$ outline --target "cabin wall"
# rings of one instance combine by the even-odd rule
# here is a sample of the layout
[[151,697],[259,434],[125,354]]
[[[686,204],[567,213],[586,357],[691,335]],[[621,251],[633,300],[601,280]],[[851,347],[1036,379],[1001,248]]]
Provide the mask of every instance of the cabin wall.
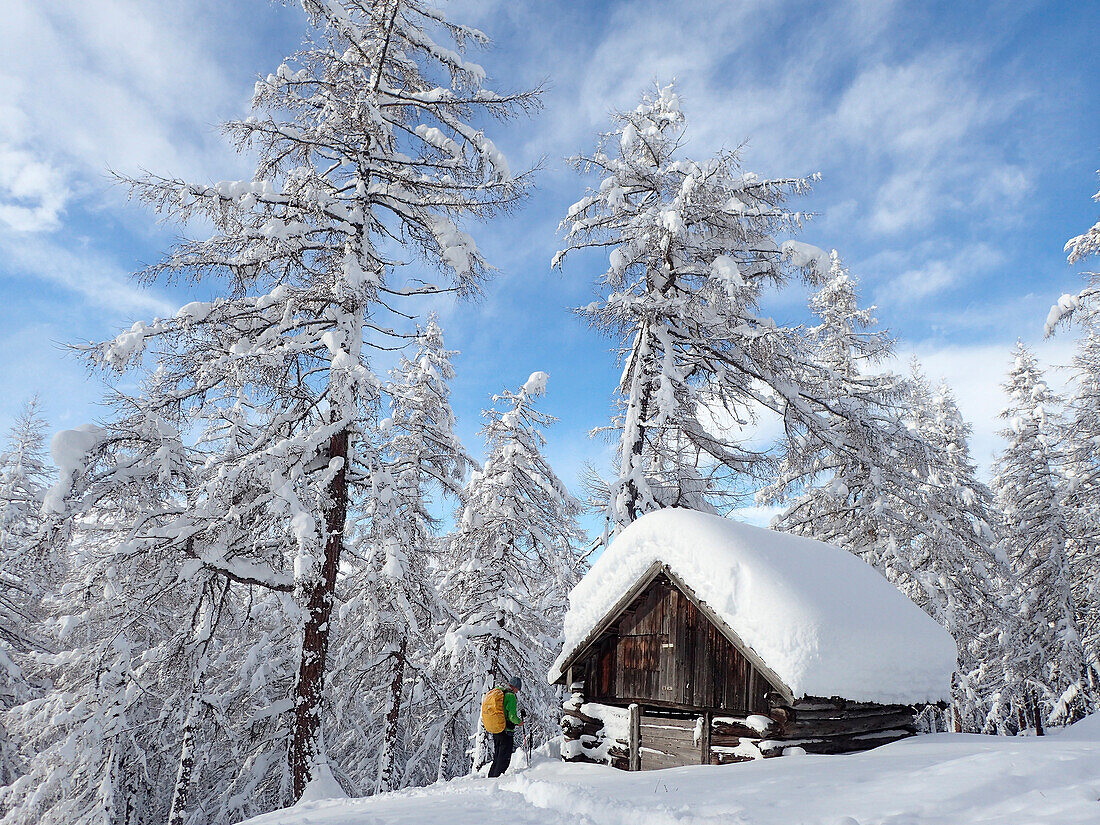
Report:
[[[809,698],[787,704],[768,680],[667,576],[658,576],[616,619],[569,670],[578,679],[562,720],[564,758],[571,761],[597,761],[628,769],[645,770],[699,763],[723,764],[781,755],[789,747],[812,753],[842,753],[863,750],[914,734],[912,707]],[[619,720],[606,727],[605,719]]]
[[634,702],[645,705],[713,710],[736,714],[767,713],[768,706],[764,696],[775,689],[768,681],[671,581],[662,576],[655,580],[620,616],[590,648],[583,661],[575,664],[575,673],[582,674],[590,700],[618,704]]
[[586,703],[582,684],[573,684],[572,700],[565,705],[562,726],[564,737],[562,752],[564,760],[602,762],[627,770],[648,770],[694,764],[724,764],[780,756],[793,747],[798,753],[833,754],[863,751],[915,734],[914,707],[850,702],[840,699],[807,698],[791,704],[772,705],[769,715],[752,715],[746,718],[668,709],[642,708],[633,703],[629,708]]

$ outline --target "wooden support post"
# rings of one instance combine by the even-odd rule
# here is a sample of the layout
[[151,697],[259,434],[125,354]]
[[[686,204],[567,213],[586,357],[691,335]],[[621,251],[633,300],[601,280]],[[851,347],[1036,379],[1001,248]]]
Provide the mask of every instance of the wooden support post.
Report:
[[629,771],[640,771],[641,767],[640,760],[641,708],[636,702],[629,705]]
[[710,710],[703,713],[702,722],[702,728],[700,740],[701,750],[701,763],[705,765],[710,764],[711,738],[711,732],[712,718]]

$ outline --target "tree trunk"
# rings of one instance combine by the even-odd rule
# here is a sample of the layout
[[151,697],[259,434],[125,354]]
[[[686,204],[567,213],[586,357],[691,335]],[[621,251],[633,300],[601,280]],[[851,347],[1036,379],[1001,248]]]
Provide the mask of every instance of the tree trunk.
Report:
[[186,807],[188,800],[188,793],[195,762],[195,737],[194,733],[195,721],[198,714],[198,703],[197,696],[193,695],[185,724],[183,730],[179,761],[176,780],[173,792],[167,825],[184,825]]
[[452,749],[452,744],[456,736],[454,729],[455,725],[455,718],[453,712],[444,723],[441,731],[440,744],[440,752],[437,770],[437,783],[451,778],[451,770],[450,766]]
[[230,586],[226,581],[217,605],[209,608],[215,612],[212,622],[197,633],[196,642],[196,658],[187,714],[183,728],[177,774],[171,800],[167,825],[184,825],[186,808],[196,760],[196,732],[201,711],[200,699],[209,662],[207,656],[213,630],[229,592]]
[[336,581],[343,545],[343,536],[348,504],[347,468],[349,449],[349,432],[345,429],[332,436],[329,447],[329,457],[342,459],[342,464],[329,484],[327,500],[323,511],[326,539],[324,557],[319,575],[315,574],[307,584],[308,591],[305,595],[307,613],[303,636],[300,664],[295,691],[295,714],[293,735],[290,747],[293,799],[298,800],[312,776],[314,766],[320,756],[320,726],[326,662]]
[[1034,719],[1035,730],[1037,736],[1045,736],[1042,722],[1040,710],[1035,691],[1033,690],[1030,697]]
[[[649,388],[648,383],[643,383],[641,398],[638,402],[638,421],[636,435],[631,450],[633,457],[631,461],[632,469],[638,465],[642,456],[645,438],[645,427],[643,423],[648,413]],[[641,514],[638,507],[640,493],[633,478],[628,481],[628,494],[629,498],[628,511],[632,524]]]
[[386,714],[378,774],[375,787],[375,793],[393,790],[394,768],[396,745],[399,733],[399,723],[408,639],[407,635],[402,635],[398,649],[393,655],[393,668],[390,687],[389,706]]
[[624,430],[622,443],[620,449],[623,454],[620,475],[629,477],[626,483],[627,499],[627,513],[631,524],[641,515],[638,507],[640,492],[633,478],[633,471],[640,463],[645,441],[645,429],[644,422],[648,414],[650,388],[645,371],[644,361],[649,352],[648,327],[644,327],[639,333],[639,342],[634,357],[635,361],[634,369],[638,371],[632,382],[631,395],[627,406],[637,406],[637,414],[634,418],[634,433],[629,433]]

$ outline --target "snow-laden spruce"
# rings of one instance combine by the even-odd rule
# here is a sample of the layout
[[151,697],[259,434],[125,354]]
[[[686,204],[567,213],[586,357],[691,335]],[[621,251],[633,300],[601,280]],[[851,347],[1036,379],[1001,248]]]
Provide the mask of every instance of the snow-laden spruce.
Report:
[[[148,175],[128,182],[137,198],[170,219],[213,225],[211,237],[185,241],[140,274],[145,280],[204,281],[217,298],[184,306],[175,317],[138,323],[112,341],[82,349],[93,363],[115,371],[148,364],[137,393],[128,377],[111,396],[113,415],[80,446],[50,500],[54,518],[78,525],[81,564],[66,589],[63,649],[55,692],[23,720],[37,745],[29,776],[5,798],[13,822],[75,822],[87,817],[115,818],[124,805],[132,822],[223,822],[297,799],[326,758],[320,725],[330,696],[329,640],[339,619],[338,584],[350,508],[370,502],[383,461],[376,433],[384,387],[372,368],[371,349],[404,343],[392,327],[415,311],[415,295],[476,292],[487,266],[460,221],[505,210],[523,194],[528,177],[514,174],[483,128],[483,121],[525,110],[537,101],[534,92],[501,95],[483,88],[485,73],[465,52],[488,41],[481,32],[455,24],[423,0],[302,0],[313,27],[303,49],[256,83],[252,115],[224,126],[234,145],[258,158],[252,179],[205,184]],[[439,286],[403,275],[400,263],[417,255],[441,276]]]
[[993,486],[1004,521],[1004,545],[1019,583],[1015,601],[1020,615],[1020,638],[1015,640],[1012,659],[1007,664],[1011,701],[1020,714],[1040,731],[1043,724],[1066,724],[1079,720],[1097,707],[1097,697],[1082,645],[1066,549],[1074,523],[1061,498],[1064,481],[1059,470],[1061,462],[1057,440],[1057,397],[1049,390],[1034,355],[1022,344],[1018,344],[1009,377],[1004,386],[1010,402],[1001,415],[1008,425],[1002,433],[1008,444],[995,463]]
[[581,508],[543,456],[545,442],[542,431],[556,420],[535,408],[534,399],[544,393],[548,375],[536,371],[517,392],[506,391],[493,397],[494,408],[486,411],[483,431],[489,452],[483,468],[472,475],[465,492],[465,502],[447,546],[440,589],[450,603],[454,618],[435,662],[451,698],[439,768],[440,778],[449,778],[483,766],[489,755],[485,731],[480,724],[480,699],[485,692],[509,677],[519,674],[525,681],[519,698],[527,723],[518,735],[526,734],[536,745],[556,735],[561,698],[559,689],[540,680],[557,653],[566,598],[578,575],[578,551],[584,540],[576,520]]
[[770,668],[794,698],[839,696],[850,700],[888,704],[913,704],[948,700],[956,656],[955,644],[948,633],[869,566],[842,549],[819,541],[743,524],[716,515],[670,507],[645,515],[620,532],[569,596],[570,608],[564,620],[564,648],[548,675],[551,682],[561,678],[560,667],[654,563],[663,563],[752,651]]

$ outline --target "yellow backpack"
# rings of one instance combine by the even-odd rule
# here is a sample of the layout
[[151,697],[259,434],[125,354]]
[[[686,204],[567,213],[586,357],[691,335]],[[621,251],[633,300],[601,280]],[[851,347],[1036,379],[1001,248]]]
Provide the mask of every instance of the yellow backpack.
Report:
[[485,695],[482,702],[481,717],[485,730],[490,733],[502,733],[505,729],[507,720],[504,708],[504,691],[499,688],[494,688]]

